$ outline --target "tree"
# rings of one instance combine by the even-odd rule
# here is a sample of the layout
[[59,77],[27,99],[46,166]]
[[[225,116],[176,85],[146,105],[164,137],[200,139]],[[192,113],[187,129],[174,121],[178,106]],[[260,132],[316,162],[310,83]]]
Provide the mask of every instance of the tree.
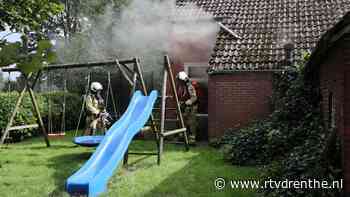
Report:
[[54,55],[50,50],[51,46],[46,33],[47,28],[46,28],[45,22],[52,18],[63,10],[63,6],[59,1],[45,0],[9,0],[5,1],[0,1],[0,30],[2,31],[6,30],[10,32],[22,33],[21,41],[13,43],[9,43],[3,37],[0,41],[0,66],[7,66],[14,63],[26,73],[34,71],[40,68],[45,62],[48,63],[54,61]]
[[0,43],[0,66],[7,66],[12,64],[16,64],[18,68],[20,68],[23,72],[27,74],[31,72],[35,72],[41,68],[43,64],[51,63],[51,62],[55,61],[55,54],[50,50],[51,46],[50,41],[46,40],[36,40],[35,34],[31,33],[26,36],[21,36],[22,42],[17,42],[13,43],[3,42]]
[[42,24],[50,18],[61,12],[63,8],[63,4],[60,4],[58,0],[8,0],[4,1],[0,1],[0,30],[3,31],[8,28],[12,31],[20,32],[37,31],[40,29]]
[[[59,28],[59,36],[56,37],[57,41],[56,49],[57,61],[61,63],[76,62],[83,62],[95,60],[90,56],[92,55],[86,52],[89,51],[89,44],[91,41],[91,31],[96,31],[97,27],[92,24],[99,23],[95,21],[105,13],[107,7],[117,10],[123,5],[127,3],[130,0],[61,0],[61,3],[64,4],[64,11],[58,15],[58,16],[51,20],[52,29]],[[85,77],[89,71],[81,69],[77,72],[71,69],[69,76],[69,80],[75,82],[68,85],[68,90],[78,92],[84,89],[86,81]],[[52,74],[50,78],[60,79],[60,77],[65,71],[59,71]],[[58,84],[54,84],[59,86],[62,81],[56,79],[55,83],[58,82]],[[100,35],[105,36],[105,33]]]

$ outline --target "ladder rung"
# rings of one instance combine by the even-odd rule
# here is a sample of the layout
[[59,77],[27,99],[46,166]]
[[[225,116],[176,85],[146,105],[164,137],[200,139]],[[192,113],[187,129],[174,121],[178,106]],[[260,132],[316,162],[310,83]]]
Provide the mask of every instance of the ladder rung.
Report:
[[151,130],[153,128],[150,126],[146,126],[142,128],[141,131],[141,132],[145,132]]
[[[166,110],[176,110],[176,108],[166,108]],[[152,108],[155,110],[161,110],[161,108]]]
[[[176,122],[180,120],[178,119],[165,119],[165,121],[174,122]],[[159,122],[162,120],[160,119],[155,119],[153,120]]]
[[37,124],[32,124],[28,125],[14,126],[9,128],[8,131],[17,130],[19,130],[31,128],[37,128],[40,126]]
[[158,155],[158,153],[152,152],[128,152],[128,154],[133,155]]
[[165,137],[166,136],[173,135],[179,133],[187,131],[186,130],[186,128],[182,128],[178,129],[167,131],[163,133],[160,134]]
[[174,144],[179,145],[177,144],[183,145],[181,144],[186,144],[186,142],[184,141],[168,141],[167,144]]
[[[173,96],[166,96],[166,98],[173,98]],[[158,98],[162,98],[162,96],[158,96]]]

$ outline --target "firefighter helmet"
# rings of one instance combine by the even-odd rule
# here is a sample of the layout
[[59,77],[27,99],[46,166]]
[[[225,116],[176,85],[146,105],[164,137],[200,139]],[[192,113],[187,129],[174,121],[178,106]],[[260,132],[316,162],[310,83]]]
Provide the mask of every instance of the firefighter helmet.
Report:
[[177,74],[177,78],[180,80],[185,81],[188,79],[188,74],[187,76],[186,72],[182,71]]
[[92,82],[90,87],[91,91],[96,92],[103,89],[103,87],[101,83],[97,82]]

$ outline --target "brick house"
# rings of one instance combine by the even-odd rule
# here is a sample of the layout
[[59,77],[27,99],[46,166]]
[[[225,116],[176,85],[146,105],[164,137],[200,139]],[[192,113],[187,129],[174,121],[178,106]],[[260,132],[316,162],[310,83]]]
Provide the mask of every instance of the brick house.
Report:
[[325,34],[322,37],[311,56],[307,66],[306,79],[314,82],[320,87],[320,91],[322,98],[321,104],[325,125],[329,128],[335,128],[337,133],[341,138],[342,148],[342,164],[344,172],[345,186],[345,196],[350,196],[350,162],[349,158],[350,154],[350,12],[344,16],[344,18]]
[[[273,72],[280,72],[288,66],[298,62],[302,57],[303,50],[312,51],[321,36],[338,21],[350,8],[350,0],[329,0],[325,1],[313,0],[298,0],[294,1],[282,0],[234,0],[177,0],[178,7],[188,2],[194,3],[199,7],[212,14],[217,22],[222,24],[220,31],[217,35],[215,47],[213,48],[209,62],[204,65],[209,73],[206,77],[208,89],[208,139],[222,136],[225,129],[239,127],[246,125],[253,120],[263,118],[269,115],[271,111],[270,104],[270,98],[273,92],[272,79]],[[181,70],[186,63],[182,62],[183,66],[178,66]]]

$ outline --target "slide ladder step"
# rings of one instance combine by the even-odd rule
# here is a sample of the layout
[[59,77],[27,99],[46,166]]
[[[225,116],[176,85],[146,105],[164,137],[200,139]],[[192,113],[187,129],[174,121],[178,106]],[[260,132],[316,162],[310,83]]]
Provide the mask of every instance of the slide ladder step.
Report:
[[[176,110],[176,108],[166,108],[166,110]],[[160,108],[156,107],[158,108],[155,108],[153,109],[158,111],[162,109]]]
[[[166,98],[173,98],[173,96],[171,96],[167,95],[167,96],[164,97]],[[162,96],[158,96],[157,98],[162,98]]]
[[158,155],[158,153],[156,152],[128,152],[128,154],[137,155]]
[[179,128],[181,129],[169,130],[171,131],[166,131],[163,133],[160,134],[164,137],[172,135],[179,133],[186,132],[186,128]]
[[141,131],[142,132],[146,132],[152,130],[152,127],[150,126],[146,126],[142,128]]
[[[174,122],[176,122],[180,120],[178,119],[165,119],[165,121]],[[162,121],[159,119],[154,119],[154,121],[158,122]]]

